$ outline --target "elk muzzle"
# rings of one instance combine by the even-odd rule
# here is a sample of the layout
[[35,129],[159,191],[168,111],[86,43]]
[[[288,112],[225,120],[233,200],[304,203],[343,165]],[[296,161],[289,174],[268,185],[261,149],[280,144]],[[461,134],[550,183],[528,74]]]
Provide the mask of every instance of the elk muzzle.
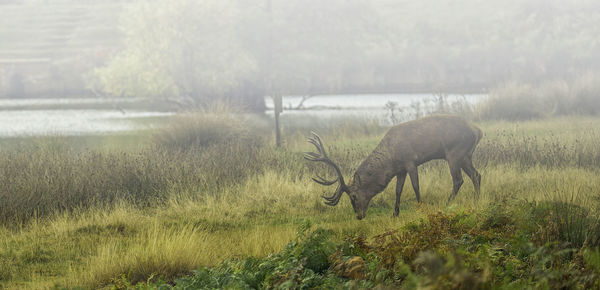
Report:
[[361,211],[356,214],[356,217],[358,220],[362,220],[366,215],[366,211]]
[[350,197],[351,203],[356,214],[356,218],[361,221],[366,215],[367,210],[370,199],[365,197],[367,196],[363,194],[351,194]]

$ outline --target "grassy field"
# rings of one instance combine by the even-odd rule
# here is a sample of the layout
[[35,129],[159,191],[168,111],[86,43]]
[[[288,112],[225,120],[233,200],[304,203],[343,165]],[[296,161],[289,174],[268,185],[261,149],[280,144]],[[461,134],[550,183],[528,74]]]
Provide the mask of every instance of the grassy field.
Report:
[[[0,288],[101,288],[206,286],[216,288],[275,287],[286,288],[343,286],[349,288],[383,287],[482,288],[520,289],[524,287],[598,287],[600,268],[598,209],[600,205],[600,117],[563,117],[536,121],[514,122],[498,121],[477,123],[485,133],[473,159],[482,176],[482,196],[476,201],[468,178],[457,197],[449,206],[445,203],[452,186],[446,162],[434,161],[419,168],[423,204],[417,204],[411,186],[405,186],[399,217],[393,218],[394,182],[372,201],[366,219],[357,221],[346,196],[336,208],[323,205],[321,196],[334,190],[311,182],[310,177],[324,169],[302,159],[302,152],[313,149],[304,139],[312,129],[321,135],[332,159],[337,161],[347,177],[377,144],[387,129],[367,120],[344,120],[300,122],[284,120],[285,147],[275,149],[265,120],[246,117],[243,121],[226,113],[176,116],[167,128],[152,134],[135,135],[135,143],[121,137],[5,139],[0,142]],[[313,257],[326,257],[315,262]]]

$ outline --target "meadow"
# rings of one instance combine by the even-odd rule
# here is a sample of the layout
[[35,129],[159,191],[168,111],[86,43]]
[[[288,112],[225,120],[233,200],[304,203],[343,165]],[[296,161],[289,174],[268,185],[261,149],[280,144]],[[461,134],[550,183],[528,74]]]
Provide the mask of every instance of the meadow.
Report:
[[372,201],[365,220],[357,221],[346,196],[334,208],[323,204],[321,194],[331,195],[333,188],[319,186],[309,178],[326,169],[303,160],[303,152],[313,150],[305,140],[311,130],[320,133],[331,158],[337,161],[347,178],[376,145],[388,128],[368,119],[309,120],[289,119],[283,124],[284,146],[276,149],[268,119],[222,110],[218,113],[186,114],[173,117],[164,129],[118,136],[13,138],[0,140],[0,288],[202,288],[400,288],[510,289],[600,287],[600,210],[600,117],[558,116],[540,120],[516,121],[477,121],[485,135],[474,155],[475,166],[482,175],[482,195],[476,200],[468,177],[454,202],[445,205],[452,186],[446,162],[434,161],[419,167],[422,203],[417,205],[411,186],[405,185],[399,217],[392,217],[394,201],[394,181]]

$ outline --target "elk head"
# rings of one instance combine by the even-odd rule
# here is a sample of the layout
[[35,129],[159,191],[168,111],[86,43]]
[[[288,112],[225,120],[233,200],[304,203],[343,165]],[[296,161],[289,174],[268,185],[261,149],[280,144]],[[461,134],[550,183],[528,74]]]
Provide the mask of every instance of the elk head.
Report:
[[353,182],[350,186],[346,185],[340,169],[327,155],[320,137],[316,133],[312,132],[312,137],[307,138],[307,141],[315,146],[318,152],[306,152],[304,158],[310,161],[321,162],[330,166],[335,171],[337,178],[330,180],[328,180],[318,175],[312,178],[314,181],[322,185],[328,186],[338,183],[337,187],[333,195],[329,196],[322,196],[325,200],[325,204],[331,206],[336,206],[344,193],[347,193],[349,197],[357,218],[359,220],[365,217],[369,202],[372,197],[368,193],[360,191],[360,177],[355,173]]

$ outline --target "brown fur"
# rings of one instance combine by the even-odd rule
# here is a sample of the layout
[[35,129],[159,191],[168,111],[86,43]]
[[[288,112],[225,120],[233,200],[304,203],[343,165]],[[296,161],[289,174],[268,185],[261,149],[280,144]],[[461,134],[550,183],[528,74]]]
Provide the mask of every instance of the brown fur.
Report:
[[453,189],[448,201],[449,202],[456,196],[463,182],[461,170],[465,172],[473,182],[476,194],[479,196],[481,176],[473,166],[472,161],[472,155],[482,136],[481,130],[460,117],[440,115],[428,117],[400,124],[391,128],[370,155],[363,161],[355,172],[353,182],[347,187],[343,182],[343,178],[339,178],[341,185],[350,198],[358,219],[362,219],[365,215],[370,200],[384,189],[393,178],[397,177],[396,191],[395,216],[399,214],[399,202],[406,175],[409,175],[418,202],[420,202],[420,195],[417,166],[433,159],[444,159],[448,162],[453,182]]

